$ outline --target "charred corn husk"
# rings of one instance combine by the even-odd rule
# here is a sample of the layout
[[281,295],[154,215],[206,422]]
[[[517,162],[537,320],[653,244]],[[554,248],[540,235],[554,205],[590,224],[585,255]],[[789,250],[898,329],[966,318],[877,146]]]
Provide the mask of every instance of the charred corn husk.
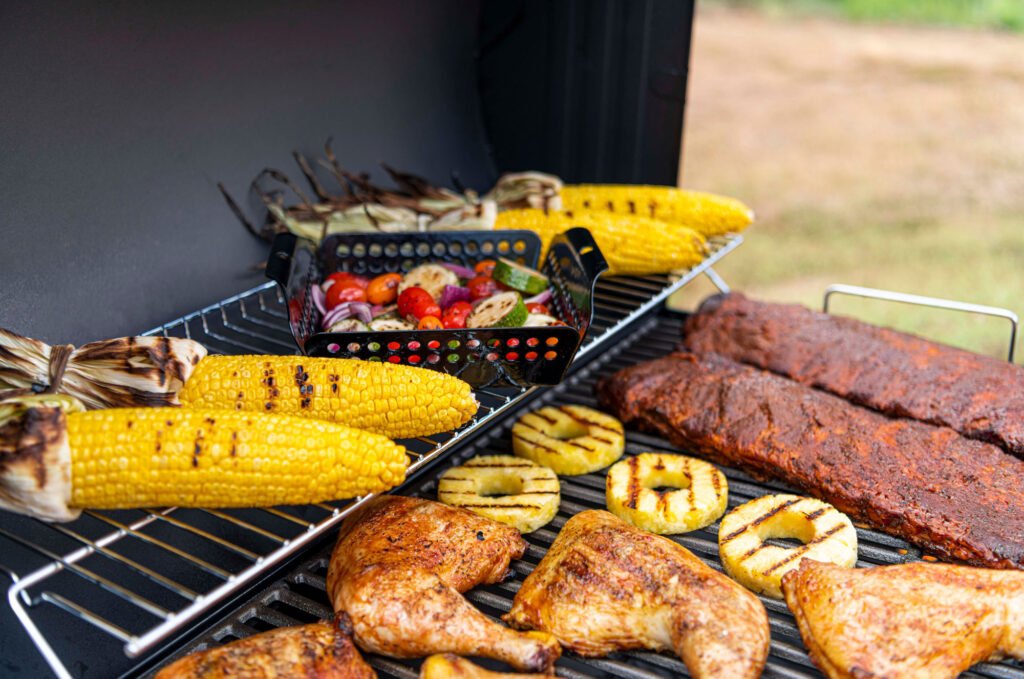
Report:
[[706,237],[744,230],[754,221],[754,214],[751,209],[736,199],[709,193],[662,186],[630,185],[609,185],[585,184],[564,186],[561,191],[563,209],[573,211],[600,210],[622,215],[634,215],[685,226],[695,230]]
[[636,216],[615,214],[602,211],[545,211],[537,209],[500,211],[495,222],[495,229],[529,229],[539,234],[546,250],[553,237],[576,225],[589,229],[609,265],[609,275],[644,275],[662,273],[691,267],[703,260],[705,252],[705,240],[699,233],[687,227]]
[[48,392],[66,394],[78,399],[88,408],[178,405],[178,390],[191,374],[194,367],[207,353],[205,348],[194,340],[156,336],[127,337],[89,343],[77,348],[70,345],[51,346],[0,328],[0,399],[32,393]]
[[[110,509],[164,506],[211,507],[256,507],[317,502],[347,498],[391,488],[404,480],[407,458],[403,447],[382,436],[324,421],[243,412],[170,408],[140,408],[69,412],[59,407],[29,404],[0,422],[0,439],[6,452],[13,450],[22,466],[15,471],[6,466],[0,473],[0,505],[47,520],[71,520],[81,508]],[[17,495],[10,492],[12,486],[21,490]]]
[[200,363],[180,394],[181,403],[187,407],[286,414],[332,421],[395,438],[424,436],[454,429],[468,421],[476,412],[478,405],[468,384],[451,375],[410,366],[345,359],[286,356],[209,356]]

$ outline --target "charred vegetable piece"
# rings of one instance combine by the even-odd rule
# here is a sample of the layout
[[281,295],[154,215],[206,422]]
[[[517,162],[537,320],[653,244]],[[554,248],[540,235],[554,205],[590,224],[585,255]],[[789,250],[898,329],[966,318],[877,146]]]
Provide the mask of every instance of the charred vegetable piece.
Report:
[[493,270],[493,279],[509,288],[517,290],[528,295],[535,295],[549,288],[550,283],[547,277],[535,270],[502,257],[497,262]]
[[513,327],[521,327],[527,319],[527,312],[521,296],[516,292],[511,291],[497,294],[478,303],[466,320],[466,326],[470,328]]

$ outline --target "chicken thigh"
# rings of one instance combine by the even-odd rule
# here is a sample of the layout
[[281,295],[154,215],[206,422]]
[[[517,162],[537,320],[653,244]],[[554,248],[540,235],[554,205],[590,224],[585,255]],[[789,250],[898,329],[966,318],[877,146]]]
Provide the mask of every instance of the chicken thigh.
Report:
[[417,657],[446,652],[497,659],[523,671],[549,671],[560,654],[558,642],[549,634],[517,632],[493,621],[471,605],[461,594],[476,585],[500,582],[505,577],[511,560],[521,557],[527,544],[516,529],[464,510],[421,499],[385,495],[371,501],[344,524],[329,564],[327,590],[336,612],[349,615],[357,645],[365,650],[395,657]]
[[769,630],[766,611],[756,596],[708,566],[682,546],[669,539],[640,530],[605,511],[589,510],[572,517],[565,525],[546,556],[524,582],[505,618],[515,627],[552,632],[563,645],[585,656],[602,656],[615,651],[632,649],[675,650],[694,677],[759,677],[768,654]]
[[1000,571],[962,566],[919,563],[852,570],[807,560],[782,579],[786,602],[796,618],[803,639],[814,661],[830,679],[859,677],[941,679],[955,677],[975,663],[1009,656],[1024,660],[1024,572]]

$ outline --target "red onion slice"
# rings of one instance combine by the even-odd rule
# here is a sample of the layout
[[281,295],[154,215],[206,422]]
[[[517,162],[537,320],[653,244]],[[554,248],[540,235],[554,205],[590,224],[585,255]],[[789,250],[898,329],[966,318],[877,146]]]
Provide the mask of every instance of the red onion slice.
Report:
[[321,327],[326,330],[335,323],[353,315],[352,302],[348,302],[340,304],[333,308],[325,314],[321,322]]
[[457,275],[461,279],[469,280],[477,276],[477,273],[472,269],[457,264],[443,263],[442,266],[443,266]]
[[535,303],[540,304],[545,304],[549,302],[552,296],[552,292],[550,288],[534,296],[524,300],[525,304],[531,304]]
[[350,309],[359,320],[367,324],[373,320],[372,306],[370,304],[363,302],[350,302]]
[[326,314],[326,295],[322,288],[318,285],[313,285],[311,288],[314,305],[322,316]]

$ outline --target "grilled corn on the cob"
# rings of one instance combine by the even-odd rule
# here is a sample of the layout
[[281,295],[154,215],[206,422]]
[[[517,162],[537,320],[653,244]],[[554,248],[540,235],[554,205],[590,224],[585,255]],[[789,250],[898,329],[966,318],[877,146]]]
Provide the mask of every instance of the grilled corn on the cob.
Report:
[[476,456],[462,465],[445,470],[438,482],[438,499],[445,504],[464,508],[486,517],[514,527],[523,533],[532,532],[549,523],[557,513],[560,501],[560,485],[556,475],[551,469],[526,459],[508,455]]
[[496,229],[527,229],[538,233],[546,250],[554,236],[576,226],[582,226],[590,231],[609,265],[608,275],[644,275],[670,272],[674,270],[692,267],[703,259],[705,252],[705,240],[698,232],[685,226],[632,215],[619,215],[604,211],[545,211],[538,209],[520,209],[499,212],[495,224]]
[[395,438],[424,436],[454,429],[468,421],[476,412],[478,405],[467,383],[447,374],[409,366],[344,359],[285,356],[210,356],[200,362],[178,397],[186,407],[277,413],[332,421]]
[[645,217],[688,227],[708,237],[744,230],[754,221],[754,212],[738,200],[719,195],[664,186],[622,185],[584,185],[563,186],[560,193],[563,209],[574,211],[601,210],[623,215]]
[[[789,495],[771,495],[757,498],[738,507],[725,516],[720,525],[718,540],[721,560],[727,573],[741,584],[755,592],[782,600],[781,580],[786,573],[797,568],[804,558],[849,567],[855,566],[857,557],[857,534],[848,517],[827,503],[811,498]],[[798,547],[788,548],[770,544],[765,540],[784,537],[795,538],[805,543]]]
[[17,465],[8,465],[0,475],[0,506],[51,520],[75,519],[79,508],[112,509],[174,505],[198,507],[245,507],[318,502],[353,497],[390,488],[404,480],[407,458],[403,447],[382,436],[325,421],[241,412],[158,407],[67,412],[58,407],[31,405],[1,424],[0,452],[16,452]]
[[[658,534],[676,534],[689,532],[709,525],[721,517],[727,507],[728,485],[726,477],[714,466],[702,460],[676,454],[648,452],[636,455],[613,465],[606,478],[606,501],[610,512],[644,530]],[[662,486],[677,488],[674,490],[660,492],[654,489]]]

